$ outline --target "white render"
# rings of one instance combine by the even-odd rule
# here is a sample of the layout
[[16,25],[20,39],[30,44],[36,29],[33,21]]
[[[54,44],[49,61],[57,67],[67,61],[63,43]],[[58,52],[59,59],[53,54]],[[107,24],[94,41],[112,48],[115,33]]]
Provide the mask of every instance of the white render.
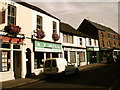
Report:
[[[73,35],[73,43],[72,44],[70,43],[64,43],[63,40],[63,34],[61,31],[60,34],[62,46],[64,46],[62,53],[63,53],[63,59],[64,57],[64,51],[67,51],[68,53],[68,62],[70,62],[70,51],[74,51],[76,55],[75,59],[76,57],[76,62],[75,64],[74,62],[75,66],[79,66],[78,65],[77,52],[84,51],[85,53],[85,61],[84,62],[80,62],[80,66],[86,65],[87,63],[86,50],[86,40],[85,42],[86,38],[78,36]],[[79,39],[82,38],[82,45],[80,45],[80,43]],[[67,48],[68,45],[70,48]]]
[[[31,39],[32,39],[32,35],[34,34],[33,31],[36,30],[36,19],[37,15],[38,15],[42,16],[43,22],[43,31],[45,32],[45,36],[42,40],[46,41],[50,42],[49,41],[54,43],[55,41],[52,38],[53,29],[53,25],[52,22],[55,21],[57,25],[57,33],[59,36],[59,22],[60,22],[59,20],[47,15],[37,11],[33,10],[22,5],[9,0],[6,0],[7,5],[8,4],[12,4],[10,5],[16,6],[16,25],[21,27],[21,31],[20,34],[24,34],[25,36],[24,43],[25,44],[21,46],[21,57],[22,55],[21,62],[21,78],[25,78],[27,72],[26,69],[26,61],[28,61],[28,59],[26,59],[26,50],[28,47],[31,51],[31,72],[36,74],[37,75],[41,73],[39,72],[43,72],[43,68],[38,69],[34,69],[34,58],[33,43]],[[0,78],[0,82],[9,80],[16,79],[14,78],[13,63],[13,46],[11,46],[11,49],[7,50],[11,52],[11,70],[6,72],[0,72],[0,77],[3,77],[1,78]],[[1,24],[0,25],[0,30],[4,30],[4,28],[7,24],[7,19],[8,9],[6,8],[5,23]],[[57,41],[55,42],[59,43],[60,43],[60,39]],[[1,47],[0,50],[3,50]],[[44,56],[46,55],[44,52]],[[36,39],[35,36],[34,39]]]

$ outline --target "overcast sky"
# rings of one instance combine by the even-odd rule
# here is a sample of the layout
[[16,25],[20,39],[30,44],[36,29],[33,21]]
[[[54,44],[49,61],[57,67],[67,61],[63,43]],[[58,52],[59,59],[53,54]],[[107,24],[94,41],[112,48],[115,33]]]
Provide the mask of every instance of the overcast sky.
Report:
[[[117,32],[118,32],[118,4],[117,0],[107,0],[103,2],[102,0],[93,0],[89,2],[87,1],[89,0],[84,0],[84,3],[83,0],[76,0],[76,2],[72,0],[62,0],[58,2],[55,2],[55,0],[43,0],[45,1],[41,0],[36,0],[32,1],[34,0],[28,0],[30,1],[27,0],[27,2],[33,3],[32,4],[37,6],[46,11],[54,16],[58,18],[63,22],[70,24],[72,26],[77,29],[80,24],[84,18],[88,19],[95,22],[106,26],[111,28]],[[119,32],[120,34],[120,31]]]

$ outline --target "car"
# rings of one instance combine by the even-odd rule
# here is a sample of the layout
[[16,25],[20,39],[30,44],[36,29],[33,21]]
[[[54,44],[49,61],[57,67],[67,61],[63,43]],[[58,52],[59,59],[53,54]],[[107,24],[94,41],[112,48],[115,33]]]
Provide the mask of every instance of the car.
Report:
[[67,62],[66,59],[62,58],[49,58],[45,60],[44,66],[44,70],[43,74],[47,77],[58,75],[67,76],[65,75],[74,74],[78,74],[79,70],[74,64],[70,63]]

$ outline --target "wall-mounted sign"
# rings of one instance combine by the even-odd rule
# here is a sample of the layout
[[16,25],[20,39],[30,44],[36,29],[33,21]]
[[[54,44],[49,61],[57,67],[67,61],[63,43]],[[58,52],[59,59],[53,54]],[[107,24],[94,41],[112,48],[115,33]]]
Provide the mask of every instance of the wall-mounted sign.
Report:
[[87,49],[85,50],[90,51],[94,51],[94,47],[87,47]]
[[48,52],[61,52],[61,44],[52,43],[48,42],[36,41],[34,43],[35,47],[35,51],[39,51]]

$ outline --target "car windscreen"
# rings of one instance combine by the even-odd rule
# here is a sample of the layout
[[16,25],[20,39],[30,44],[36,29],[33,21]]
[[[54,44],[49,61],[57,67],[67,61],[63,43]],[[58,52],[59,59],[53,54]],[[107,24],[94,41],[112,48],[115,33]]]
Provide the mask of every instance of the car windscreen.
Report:
[[46,60],[45,63],[45,68],[51,67],[51,60]]

